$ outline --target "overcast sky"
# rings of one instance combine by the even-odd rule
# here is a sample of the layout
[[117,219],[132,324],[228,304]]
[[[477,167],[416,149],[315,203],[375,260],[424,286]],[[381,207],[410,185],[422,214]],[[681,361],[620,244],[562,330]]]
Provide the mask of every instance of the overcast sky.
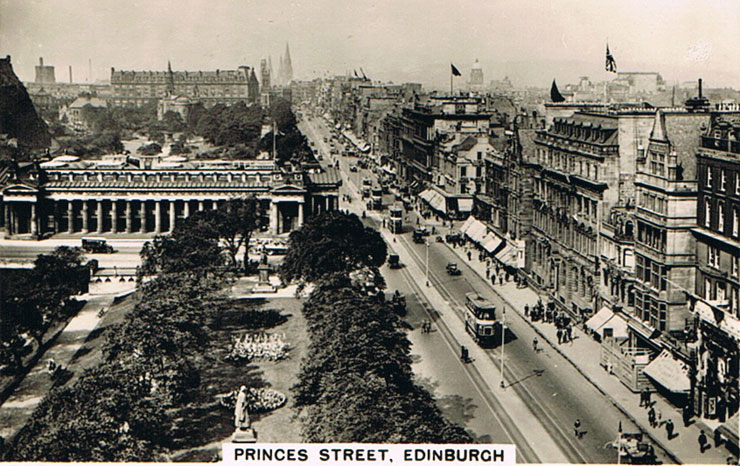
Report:
[[466,80],[472,63],[477,57],[483,66],[486,82],[508,76],[518,85],[548,86],[553,77],[562,83],[573,82],[582,74],[599,81],[610,76],[604,72],[604,50],[607,39],[620,71],[659,71],[669,83],[704,78],[707,87],[733,86],[740,89],[740,0],[256,0],[0,0],[0,55],[11,54],[14,69],[22,80],[34,80],[34,67],[40,57],[55,67],[57,81],[68,81],[68,65],[72,65],[75,82],[88,80],[88,60],[92,59],[92,79],[109,79],[111,69],[164,70],[169,59],[174,70],[233,69],[242,64],[259,67],[259,59],[271,55],[275,72],[287,41],[290,45],[295,79],[310,79],[330,73],[339,74],[362,67],[369,77],[386,81],[418,81],[427,86],[446,86],[449,81],[449,62],[455,63]]

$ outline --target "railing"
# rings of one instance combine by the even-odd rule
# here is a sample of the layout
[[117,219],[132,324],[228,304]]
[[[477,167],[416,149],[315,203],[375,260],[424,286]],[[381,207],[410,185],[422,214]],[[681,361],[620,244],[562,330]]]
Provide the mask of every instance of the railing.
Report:
[[705,148],[719,150],[733,153],[740,154],[740,141],[736,141],[725,139],[715,138],[703,136],[701,138],[702,147]]

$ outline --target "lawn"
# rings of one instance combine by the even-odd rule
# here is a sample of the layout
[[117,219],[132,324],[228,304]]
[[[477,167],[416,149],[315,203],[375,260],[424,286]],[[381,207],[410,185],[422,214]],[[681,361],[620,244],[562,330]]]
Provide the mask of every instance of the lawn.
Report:
[[[302,303],[293,297],[265,300],[235,300],[221,310],[221,319],[212,331],[208,350],[196,360],[201,372],[201,384],[195,397],[186,408],[177,413],[176,427],[177,431],[175,452],[169,459],[173,461],[208,461],[221,451],[221,443],[229,440],[234,431],[233,412],[218,405],[216,395],[227,393],[244,385],[252,387],[269,387],[286,395],[289,399],[284,406],[274,411],[262,414],[250,414],[250,418],[260,443],[272,443],[301,442],[300,425],[293,417],[293,412],[290,408],[290,387],[296,383],[301,359],[305,353],[308,343],[306,324],[301,312]],[[288,358],[280,361],[253,360],[246,364],[229,362],[226,358],[230,351],[233,337],[244,333],[246,329],[254,330],[256,320],[264,320],[262,329],[271,333],[282,333],[291,347]],[[259,319],[257,310],[279,317],[275,319]]]

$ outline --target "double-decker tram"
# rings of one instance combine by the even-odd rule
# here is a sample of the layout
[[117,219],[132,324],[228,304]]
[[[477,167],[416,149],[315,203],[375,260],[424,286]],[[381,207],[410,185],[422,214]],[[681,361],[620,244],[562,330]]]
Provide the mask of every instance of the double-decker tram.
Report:
[[465,300],[465,322],[466,330],[475,340],[480,346],[484,347],[493,345],[496,337],[499,333],[501,328],[500,324],[496,319],[496,307],[488,300],[476,293],[467,293]]

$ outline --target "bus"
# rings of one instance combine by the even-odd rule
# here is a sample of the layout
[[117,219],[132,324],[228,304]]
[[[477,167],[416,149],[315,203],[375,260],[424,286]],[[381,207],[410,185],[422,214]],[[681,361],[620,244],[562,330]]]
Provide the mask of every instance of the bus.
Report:
[[467,293],[465,299],[465,326],[467,331],[481,347],[492,346],[498,334],[500,339],[500,324],[496,319],[496,307],[488,300],[476,293]]

